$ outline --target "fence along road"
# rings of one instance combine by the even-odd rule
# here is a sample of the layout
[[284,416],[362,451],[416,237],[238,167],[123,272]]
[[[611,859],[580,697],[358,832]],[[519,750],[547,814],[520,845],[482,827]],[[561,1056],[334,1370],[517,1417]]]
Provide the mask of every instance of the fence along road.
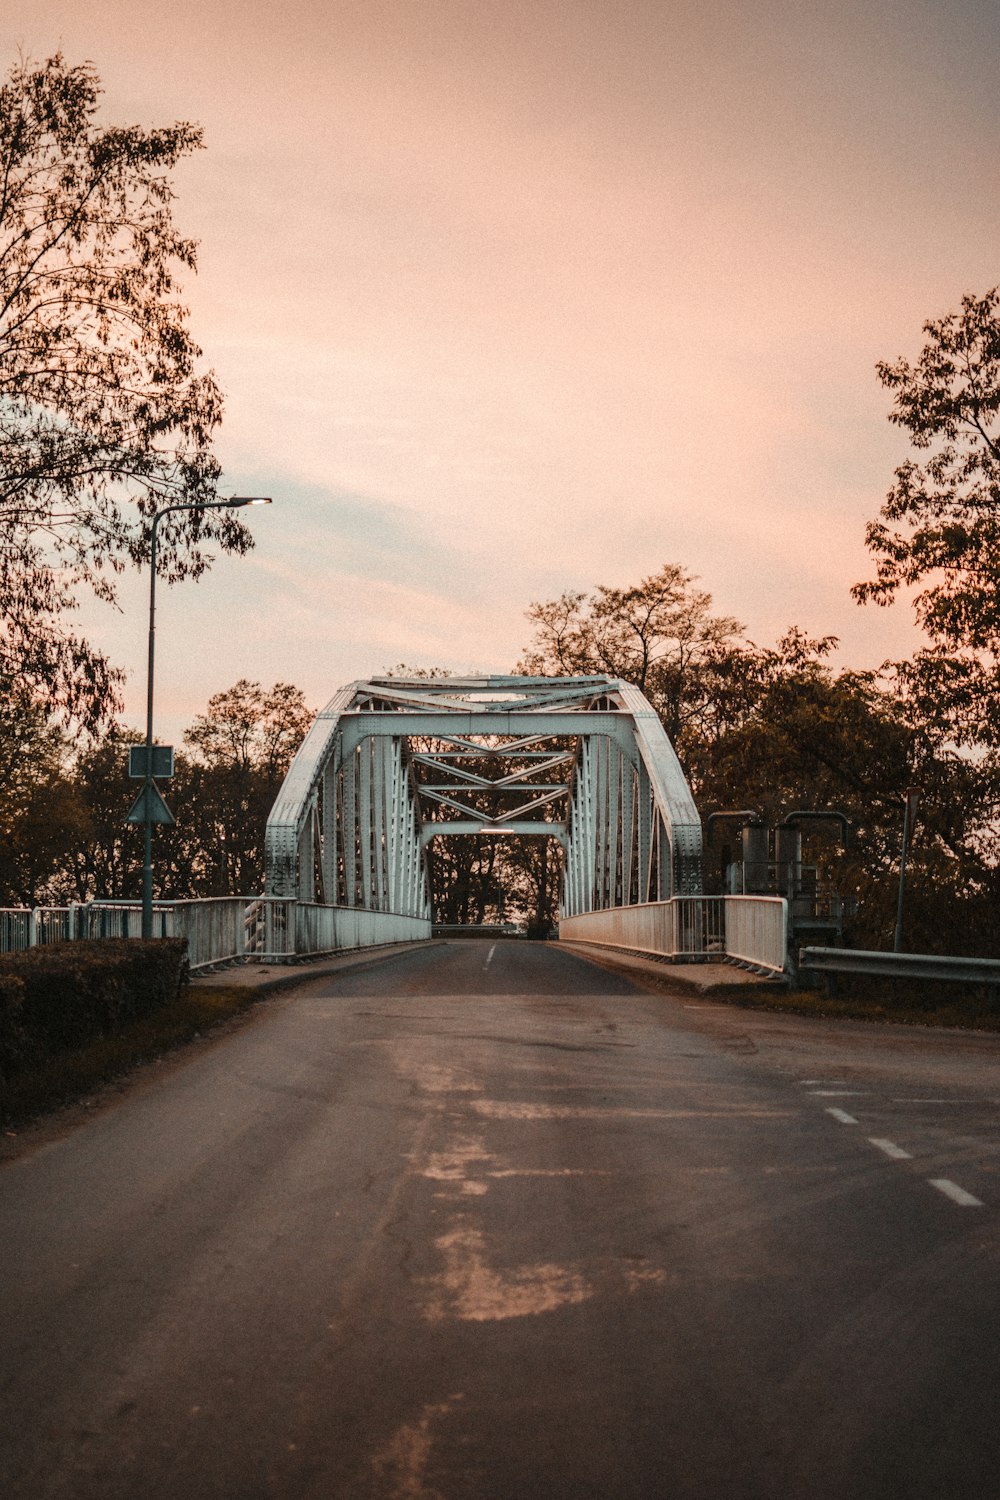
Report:
[[0,1321],[0,1492],[14,1500],[165,1500],[263,1495],[299,1500],[565,1500],[679,1496],[687,1500],[846,1500],[896,1495],[972,1500],[994,1492],[1000,1445],[994,1407],[999,1260],[994,1094],[998,1039],[812,1023],[657,993],[557,945],[471,941],[429,944],[313,982],[259,1010],[253,1023],[170,1064],[78,1130],[0,1169]]
[[[336,907],[286,898],[236,896],[154,904],[154,936],[185,936],[192,970],[236,959],[285,959],[431,938],[433,929],[429,918],[353,907]],[[787,903],[783,898],[698,896],[605,910],[560,919],[560,937],[681,959],[719,959],[726,957],[776,974],[784,971],[787,954]],[[139,937],[142,910],[137,902],[91,902],[73,906],[0,910],[0,952],[21,949],[41,943],[86,938]]]

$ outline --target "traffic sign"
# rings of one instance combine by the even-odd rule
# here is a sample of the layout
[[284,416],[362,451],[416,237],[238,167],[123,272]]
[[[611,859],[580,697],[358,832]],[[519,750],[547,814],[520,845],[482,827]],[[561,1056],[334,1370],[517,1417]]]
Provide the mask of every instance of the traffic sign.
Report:
[[[172,746],[162,745],[152,745],[152,767],[149,774],[157,778],[171,778],[174,774],[174,751]],[[147,746],[143,744],[129,747],[129,778],[144,780],[147,775]]]
[[174,817],[154,782],[147,781],[125,819],[126,823],[143,824],[148,823],[170,826],[175,823]]

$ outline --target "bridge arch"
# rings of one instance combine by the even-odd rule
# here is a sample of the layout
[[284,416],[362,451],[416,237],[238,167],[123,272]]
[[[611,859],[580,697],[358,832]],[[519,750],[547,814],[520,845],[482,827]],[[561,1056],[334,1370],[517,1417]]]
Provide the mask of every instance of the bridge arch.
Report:
[[554,837],[563,849],[562,915],[701,893],[701,826],[689,786],[658,716],[638,688],[605,675],[566,677],[489,676],[429,679],[379,677],[342,687],[316,718],[290,768],[268,820],[266,834],[266,887],[268,895],[428,918],[432,906],[427,854],[432,839],[475,834]]

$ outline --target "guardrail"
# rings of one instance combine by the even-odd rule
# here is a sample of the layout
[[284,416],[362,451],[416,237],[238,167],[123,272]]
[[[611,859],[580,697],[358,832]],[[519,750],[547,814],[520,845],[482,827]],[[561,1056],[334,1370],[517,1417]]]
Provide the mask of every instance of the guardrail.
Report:
[[805,947],[799,951],[799,971],[810,971],[835,975],[839,973],[963,983],[984,984],[1000,987],[1000,960],[965,957],[843,949],[822,947]]
[[730,959],[775,973],[783,973],[787,965],[787,900],[778,897],[742,896],[716,897],[677,897],[667,901],[604,909],[559,919],[559,936],[565,940],[590,942],[682,960]]
[[[154,932],[157,937],[180,936],[187,939],[191,970],[227,961],[288,961],[300,956],[427,939],[432,935],[430,919],[363,909],[324,906],[282,898],[240,896],[158,903],[154,904]],[[141,933],[141,902],[91,902],[68,906],[0,910],[0,952],[16,951],[51,942],[95,938],[138,938]]]

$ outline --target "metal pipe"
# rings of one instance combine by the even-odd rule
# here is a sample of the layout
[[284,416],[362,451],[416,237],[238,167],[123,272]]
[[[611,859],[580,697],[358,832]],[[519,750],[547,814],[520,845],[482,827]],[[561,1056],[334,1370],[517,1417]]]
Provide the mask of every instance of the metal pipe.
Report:
[[790,827],[794,824],[804,819],[818,821],[834,821],[840,823],[842,830],[842,847],[846,850],[849,846],[850,822],[845,813],[838,810],[796,810],[787,814],[780,827]]

